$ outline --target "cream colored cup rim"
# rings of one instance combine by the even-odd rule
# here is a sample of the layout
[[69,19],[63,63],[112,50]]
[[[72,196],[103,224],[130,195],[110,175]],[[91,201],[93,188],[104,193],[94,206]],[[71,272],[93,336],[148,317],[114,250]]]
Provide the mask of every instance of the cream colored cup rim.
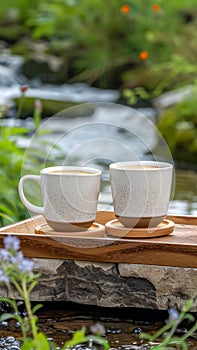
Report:
[[[131,171],[141,171],[141,169],[135,169],[137,168],[131,169],[132,168],[128,169],[127,167],[137,166],[138,167],[142,167],[142,168],[146,166],[153,167],[152,169],[148,169],[148,171],[156,171],[164,169],[172,169],[173,167],[173,165],[169,163],[165,162],[149,161],[121,161],[123,162],[119,162],[111,163],[109,167],[110,167],[110,169],[122,170]],[[142,169],[145,171],[146,171],[146,169]]]
[[[55,172],[70,171],[76,171],[80,172],[80,177],[81,176],[88,176],[97,175],[101,175],[101,170],[95,168],[78,166],[51,166],[53,167],[48,167],[41,170],[40,173],[41,175],[58,176],[67,176],[69,175],[74,176],[78,176],[79,174],[63,174],[65,173],[59,174],[55,174]],[[89,174],[88,174],[84,172],[89,172]]]

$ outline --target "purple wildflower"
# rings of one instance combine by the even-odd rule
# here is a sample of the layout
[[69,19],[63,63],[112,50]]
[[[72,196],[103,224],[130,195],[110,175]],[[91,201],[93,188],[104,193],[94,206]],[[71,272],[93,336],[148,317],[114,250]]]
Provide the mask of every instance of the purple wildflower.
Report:
[[43,110],[42,109],[42,104],[40,100],[35,100],[35,109],[39,111]]
[[9,235],[4,239],[4,243],[5,249],[9,250],[10,249],[14,249],[12,250],[18,251],[18,250],[20,246],[20,241],[17,237]]
[[11,263],[19,265],[19,264],[24,258],[24,256],[22,252],[20,251],[18,252],[14,255],[11,255],[10,262],[11,260]]
[[179,316],[179,315],[178,311],[172,308],[171,307],[168,311],[169,317],[169,321],[173,321],[176,322],[178,320]]
[[0,284],[1,282],[5,283],[9,283],[10,282],[9,277],[5,275],[3,271],[0,269]]
[[32,260],[26,259],[25,258],[23,259],[19,262],[18,267],[21,273],[23,274],[27,272],[31,272],[29,273],[33,272],[34,264],[34,262]]
[[24,256],[22,252],[20,251],[10,257],[12,258],[10,259],[12,264],[15,264],[19,271],[23,274],[27,272],[32,272],[34,266],[34,262],[29,259],[24,258]]
[[[8,236],[4,239],[4,243],[5,249],[0,249],[0,282],[4,282],[9,283],[9,276],[15,276],[14,278],[18,279],[22,278],[20,276],[26,274],[24,273],[28,273],[31,278],[33,275],[34,262],[32,260],[24,258],[23,252],[22,252],[18,250],[20,246],[20,241],[17,237],[13,236]],[[16,277],[16,274],[18,274],[18,277]]]
[[9,261],[11,256],[9,252],[10,251],[8,251],[5,249],[0,249],[0,262],[2,262]]

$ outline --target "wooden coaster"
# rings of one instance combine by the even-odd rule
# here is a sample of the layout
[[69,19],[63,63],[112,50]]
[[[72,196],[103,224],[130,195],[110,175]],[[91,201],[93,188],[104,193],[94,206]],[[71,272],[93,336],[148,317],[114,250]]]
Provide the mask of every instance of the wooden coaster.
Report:
[[114,220],[108,221],[105,225],[106,232],[108,236],[110,236],[122,238],[149,238],[163,236],[168,235],[173,232],[174,226],[174,222],[166,219],[156,227],[144,228],[131,228],[125,227],[116,219]]
[[97,237],[104,237],[105,235],[105,227],[102,225],[97,223],[93,223],[91,227],[86,230],[82,231],[66,232],[55,231],[46,223],[41,225],[40,225],[35,228],[35,233],[38,234],[43,234],[56,236],[67,237],[88,237],[92,238]]

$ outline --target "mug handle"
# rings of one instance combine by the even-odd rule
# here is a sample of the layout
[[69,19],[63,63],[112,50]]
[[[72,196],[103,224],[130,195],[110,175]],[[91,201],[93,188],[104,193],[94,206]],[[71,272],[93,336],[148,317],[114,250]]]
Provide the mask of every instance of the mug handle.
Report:
[[44,208],[42,207],[37,206],[30,203],[26,198],[24,194],[24,191],[23,186],[26,180],[32,180],[36,182],[40,185],[40,181],[41,177],[37,175],[24,175],[20,180],[18,186],[19,195],[21,200],[26,207],[28,209],[31,211],[37,213],[35,214],[39,214],[43,215],[44,213]]

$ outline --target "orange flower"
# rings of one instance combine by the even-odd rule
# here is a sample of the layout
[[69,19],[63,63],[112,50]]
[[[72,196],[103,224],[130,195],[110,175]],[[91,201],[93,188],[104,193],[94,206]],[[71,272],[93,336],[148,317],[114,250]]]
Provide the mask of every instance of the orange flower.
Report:
[[139,53],[139,56],[140,60],[144,61],[148,59],[149,57],[149,53],[147,51],[143,51]]
[[160,9],[160,5],[158,4],[154,4],[152,5],[152,9],[154,12],[158,12]]
[[126,13],[130,12],[130,6],[128,5],[124,5],[120,7],[122,8],[120,9],[123,14],[127,14]]

